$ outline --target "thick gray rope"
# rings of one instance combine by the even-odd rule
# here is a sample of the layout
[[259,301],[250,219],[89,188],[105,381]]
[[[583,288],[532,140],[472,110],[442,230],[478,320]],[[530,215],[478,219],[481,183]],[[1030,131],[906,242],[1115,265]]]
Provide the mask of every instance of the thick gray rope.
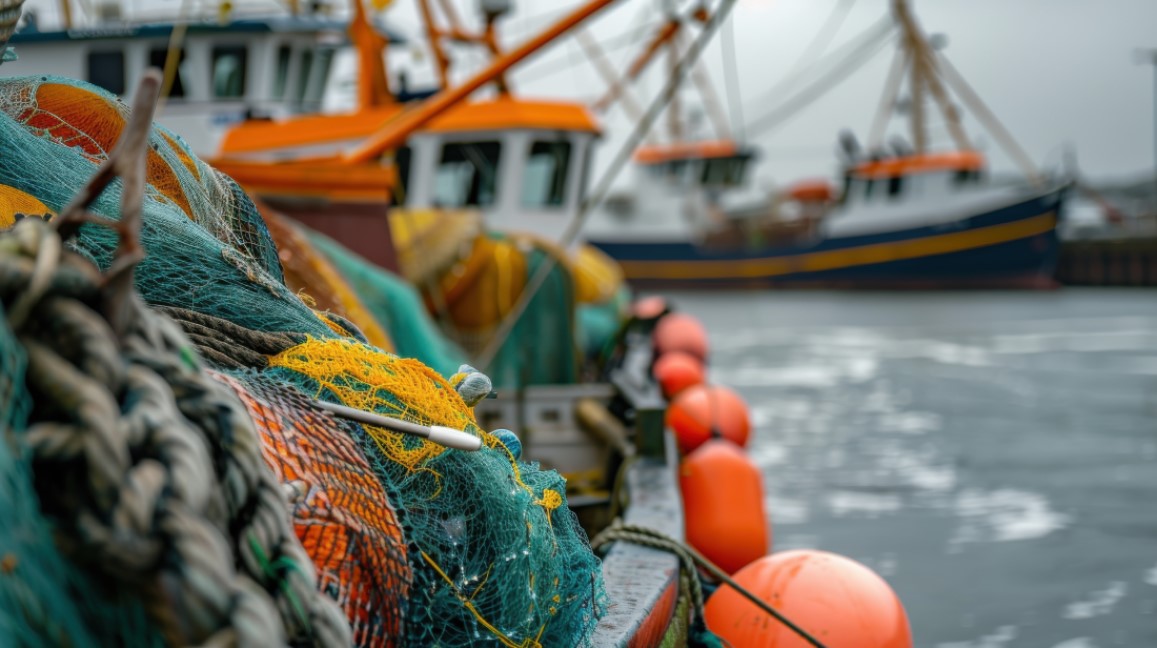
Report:
[[128,314],[122,336],[117,336],[99,311],[105,299],[98,273],[77,255],[65,251],[50,262],[37,262],[43,249],[51,257],[59,240],[43,221],[25,218],[0,243],[0,301],[30,303],[19,318],[8,318],[29,355],[28,383],[35,402],[34,419],[25,436],[44,509],[62,527],[58,536],[67,555],[138,593],[170,643],[223,646],[350,645],[350,629],[339,607],[317,591],[312,564],[293,532],[281,490],[261,458],[259,437],[238,401],[203,373],[190,343],[172,322],[147,310],[134,293],[119,300]]

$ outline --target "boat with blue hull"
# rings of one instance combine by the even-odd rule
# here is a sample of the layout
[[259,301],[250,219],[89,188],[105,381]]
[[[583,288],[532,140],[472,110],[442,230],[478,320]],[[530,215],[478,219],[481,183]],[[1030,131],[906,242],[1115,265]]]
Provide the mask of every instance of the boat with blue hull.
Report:
[[1068,186],[1062,185],[962,218],[885,231],[865,232],[845,224],[853,215],[830,214],[833,221],[829,233],[843,229],[848,235],[810,235],[805,228],[796,228],[795,240],[740,246],[713,243],[709,236],[698,242],[587,239],[621,264],[627,277],[635,284],[651,287],[783,287],[890,288],[1051,288],[1058,255],[1057,223]]
[[[628,281],[647,287],[964,288],[1051,288],[1059,254],[1057,226],[1070,181],[1041,173],[917,24],[905,0],[893,0],[891,10],[900,38],[882,100],[865,148],[850,134],[842,135],[841,189],[824,180],[801,181],[751,206],[745,179],[756,152],[742,143],[730,139],[671,142],[639,148],[634,158],[636,174],[631,193],[605,202],[583,229],[586,240],[620,263]],[[956,100],[967,106],[1026,176],[1022,182],[995,182],[988,177],[987,160],[964,131]],[[929,103],[936,103],[954,148],[934,150],[925,113]],[[909,121],[908,140],[895,133],[886,139],[888,120],[900,105]],[[798,97],[788,97],[779,115],[807,104]],[[829,79],[817,79],[803,97],[810,101]],[[844,63],[863,63],[863,57],[852,51]],[[907,77],[907,96],[900,96]]]

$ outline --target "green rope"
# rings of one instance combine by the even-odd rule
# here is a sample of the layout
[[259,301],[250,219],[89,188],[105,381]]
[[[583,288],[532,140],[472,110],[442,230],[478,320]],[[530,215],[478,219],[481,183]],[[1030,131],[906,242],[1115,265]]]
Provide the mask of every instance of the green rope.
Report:
[[762,610],[786,626],[807,642],[817,648],[826,648],[822,643],[770,605],[739,584],[720,568],[693,548],[682,542],[655,530],[637,525],[622,524],[621,520],[616,520],[612,525],[592,539],[591,546],[594,550],[616,541],[623,541],[671,552],[679,558],[683,572],[694,575],[689,579],[691,597],[695,618],[703,620],[704,601],[701,584],[695,575],[697,566],[703,568],[714,577],[734,589]]

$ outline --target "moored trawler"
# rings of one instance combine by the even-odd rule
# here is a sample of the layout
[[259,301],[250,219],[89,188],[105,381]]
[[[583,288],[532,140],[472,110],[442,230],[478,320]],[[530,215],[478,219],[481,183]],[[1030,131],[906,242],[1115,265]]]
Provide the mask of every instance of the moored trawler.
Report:
[[[643,286],[720,287],[950,288],[958,287],[1039,288],[1052,286],[1058,251],[1056,228],[1068,185],[1066,180],[1043,177],[943,56],[929,44],[904,0],[893,0],[892,11],[901,39],[866,152],[846,136],[842,191],[819,184],[797,185],[761,206],[738,208],[730,199],[744,183],[750,157],[742,146],[730,141],[678,141],[641,150],[636,157],[636,192],[606,205],[586,226],[585,239],[620,263],[629,281]],[[1025,170],[1025,182],[997,185],[988,182],[984,157],[969,141],[948,91],[951,86]],[[886,149],[881,144],[888,118],[898,103],[904,73],[910,73],[908,106],[913,144],[901,142]],[[956,149],[937,152],[928,145],[924,114],[927,97],[936,101]],[[814,98],[827,79],[817,79],[814,85],[784,101],[784,108],[771,113],[775,124]],[[867,58],[856,49],[840,66],[861,64]],[[867,44],[887,41],[886,33],[872,35]]]
[[[933,288],[940,287],[1051,287],[1059,247],[1055,230],[1065,192],[1065,187],[984,186],[982,157],[976,152],[900,156],[860,162],[849,169],[839,205],[813,212],[801,207],[792,219],[755,218],[697,226],[693,219],[660,219],[658,227],[625,223],[612,232],[610,227],[590,231],[588,240],[621,264],[626,278],[641,285],[797,287]],[[704,172],[706,158],[682,158],[653,174],[660,182],[672,176],[696,181]],[[816,197],[796,196],[796,203],[814,204]]]

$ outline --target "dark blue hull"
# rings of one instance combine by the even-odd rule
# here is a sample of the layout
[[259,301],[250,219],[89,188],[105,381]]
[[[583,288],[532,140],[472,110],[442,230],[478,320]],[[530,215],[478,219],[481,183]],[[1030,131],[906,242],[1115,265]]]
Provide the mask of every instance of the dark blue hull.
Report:
[[941,225],[785,245],[729,249],[707,248],[688,243],[664,243],[588,241],[621,263],[626,279],[641,287],[836,287],[841,288],[1052,287],[1059,248],[1056,223],[1067,188],[1063,187],[1006,206]]

